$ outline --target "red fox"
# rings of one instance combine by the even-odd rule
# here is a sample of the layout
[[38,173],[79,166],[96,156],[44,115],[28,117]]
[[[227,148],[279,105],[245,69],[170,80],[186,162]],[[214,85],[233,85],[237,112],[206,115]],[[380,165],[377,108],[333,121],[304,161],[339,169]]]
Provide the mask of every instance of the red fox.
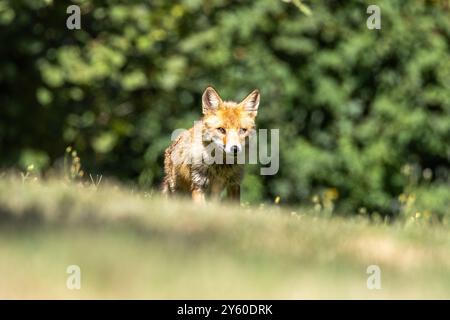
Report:
[[243,165],[227,160],[236,160],[237,156],[244,151],[249,136],[255,133],[255,121],[260,100],[260,94],[258,90],[254,90],[240,103],[222,100],[220,96],[214,88],[208,86],[202,96],[202,102],[203,116],[201,120],[195,123],[193,127],[179,135],[166,150],[164,163],[165,175],[162,186],[162,192],[167,195],[175,193],[190,194],[195,203],[204,203],[206,195],[218,199],[225,189],[229,200],[240,201],[240,185],[243,175]]

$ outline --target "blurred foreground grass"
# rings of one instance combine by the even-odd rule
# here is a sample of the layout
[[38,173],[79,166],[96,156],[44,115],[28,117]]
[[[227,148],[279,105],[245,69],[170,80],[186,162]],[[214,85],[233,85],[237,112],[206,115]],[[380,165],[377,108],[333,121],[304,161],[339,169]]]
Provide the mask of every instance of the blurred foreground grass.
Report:
[[[293,214],[279,207],[251,208],[214,204],[198,207],[186,200],[166,201],[155,196],[149,197],[103,182],[98,189],[78,186],[55,179],[45,182],[23,182],[18,179],[5,176],[0,179],[0,298],[108,298],[158,298],[162,299],[183,298],[238,298],[296,299],[309,298],[353,298],[357,299],[402,298],[450,298],[450,233],[448,227],[407,224],[375,225],[362,218],[320,218],[309,212]],[[368,290],[366,285],[368,265],[377,265],[381,267],[382,290]],[[79,265],[82,273],[81,290],[68,290],[66,268],[70,265]]]

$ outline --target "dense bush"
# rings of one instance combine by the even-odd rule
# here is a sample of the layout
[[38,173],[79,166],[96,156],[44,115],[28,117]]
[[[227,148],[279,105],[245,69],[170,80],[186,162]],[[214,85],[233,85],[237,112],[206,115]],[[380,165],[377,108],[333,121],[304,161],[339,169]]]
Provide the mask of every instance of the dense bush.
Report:
[[72,1],[82,9],[82,30],[66,29],[66,9],[70,2],[46,0],[13,0],[0,2],[0,119],[1,167],[34,164],[37,169],[45,170],[64,154],[66,146],[71,145],[78,150],[86,171],[117,176],[124,180],[137,181],[144,187],[157,186],[162,176],[162,155],[174,128],[188,128],[201,113],[200,98],[203,88],[212,83],[225,98],[240,99],[254,88],[259,88],[262,93],[259,127],[280,129],[280,172],[274,176],[260,176],[256,167],[251,165],[244,186],[244,198],[248,201],[270,200],[277,196],[284,202],[292,204],[311,204],[311,197],[320,208],[334,202],[345,212],[364,211],[397,214],[405,207],[404,197],[414,197],[417,210],[429,209],[434,214],[444,214],[449,208],[450,118],[450,23],[448,5],[434,1],[376,1],[381,9],[381,30],[369,30],[366,26],[368,1],[338,1],[306,2],[312,12],[310,16],[289,1],[268,0],[248,1],[228,0]]

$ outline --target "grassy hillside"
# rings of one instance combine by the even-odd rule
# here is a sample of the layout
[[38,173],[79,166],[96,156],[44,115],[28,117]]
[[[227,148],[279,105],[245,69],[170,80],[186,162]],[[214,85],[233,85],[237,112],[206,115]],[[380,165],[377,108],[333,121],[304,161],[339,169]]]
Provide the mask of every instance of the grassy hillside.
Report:
[[[370,298],[450,298],[450,232],[447,226],[429,226],[412,223],[397,223],[390,225],[369,223],[365,218],[322,218],[311,212],[296,212],[278,207],[248,208],[229,205],[210,204],[200,208],[185,200],[169,201],[128,190],[102,182],[98,188],[77,186],[60,180],[23,182],[18,179],[3,176],[0,181],[0,298],[266,298]],[[382,290],[368,290],[366,286],[368,265],[377,265],[381,268]],[[77,264],[81,269],[81,290],[68,290],[66,267]]]

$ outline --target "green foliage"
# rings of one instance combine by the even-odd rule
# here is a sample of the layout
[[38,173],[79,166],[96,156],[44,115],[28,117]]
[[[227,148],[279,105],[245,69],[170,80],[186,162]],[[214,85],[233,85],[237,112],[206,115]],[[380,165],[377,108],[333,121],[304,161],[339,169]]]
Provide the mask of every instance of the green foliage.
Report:
[[[324,195],[329,189],[337,190],[336,204],[342,211],[357,212],[360,208],[392,214],[400,213],[402,206],[398,198],[411,184],[401,169],[406,165],[416,168],[418,179],[414,186],[419,200],[422,191],[426,203],[440,203],[449,198],[450,126],[450,23],[448,7],[425,1],[377,1],[381,9],[382,30],[369,30],[366,26],[368,1],[326,1],[322,2],[269,0],[247,1],[228,0],[74,1],[82,10],[81,30],[66,30],[66,8],[72,2],[56,1],[9,0],[0,3],[0,40],[2,44],[0,72],[0,166],[27,165],[36,157],[36,166],[47,168],[62,156],[66,147],[71,144],[77,149],[87,171],[138,181],[143,186],[157,186],[162,176],[162,157],[173,129],[190,127],[201,114],[200,97],[205,86],[212,83],[227,99],[242,99],[252,88],[259,88],[263,94],[258,122],[261,128],[280,128],[280,172],[274,176],[260,176],[253,166],[243,192],[249,201],[272,200],[279,195],[283,204],[310,204],[313,195]],[[433,215],[448,214],[448,207],[433,206]],[[422,179],[424,170],[432,170],[431,179]]]

